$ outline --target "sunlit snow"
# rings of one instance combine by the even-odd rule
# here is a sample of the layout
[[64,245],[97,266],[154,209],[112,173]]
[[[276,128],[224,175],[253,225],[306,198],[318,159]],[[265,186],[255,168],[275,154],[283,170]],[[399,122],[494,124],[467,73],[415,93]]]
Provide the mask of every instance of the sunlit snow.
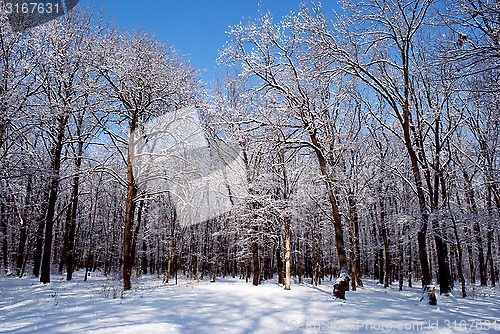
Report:
[[396,285],[386,289],[366,279],[365,287],[347,293],[348,300],[343,302],[331,299],[331,283],[317,286],[309,284],[294,284],[291,291],[286,291],[273,280],[256,287],[240,279],[222,279],[216,282],[180,280],[178,285],[164,284],[161,278],[149,277],[138,279],[133,290],[123,294],[120,281],[94,275],[86,282],[82,281],[81,273],[76,273],[77,280],[67,283],[62,276],[55,276],[51,284],[41,285],[36,279],[0,278],[0,333],[238,333],[387,333],[391,332],[426,333],[430,332],[453,333],[500,332],[500,305],[498,290],[476,288],[469,292],[473,295],[465,299],[451,296],[438,296],[438,307],[419,302],[420,289],[416,287],[399,292]]

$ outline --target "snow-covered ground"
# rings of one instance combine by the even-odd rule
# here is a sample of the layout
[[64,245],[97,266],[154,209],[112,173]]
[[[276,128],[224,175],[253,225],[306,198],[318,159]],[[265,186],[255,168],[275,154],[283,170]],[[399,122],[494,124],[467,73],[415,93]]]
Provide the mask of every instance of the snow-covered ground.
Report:
[[369,280],[365,280],[365,287],[346,294],[348,299],[344,302],[331,299],[331,284],[316,286],[305,284],[292,286],[292,291],[285,291],[274,281],[255,287],[240,280],[222,279],[215,283],[203,282],[180,281],[179,285],[163,284],[161,279],[149,277],[136,280],[133,290],[123,294],[120,282],[96,276],[84,283],[78,272],[75,281],[67,283],[62,276],[54,276],[52,284],[42,285],[36,279],[0,277],[0,333],[199,333],[374,333],[426,333],[430,332],[449,333],[461,332],[465,333],[500,332],[500,290],[476,288],[473,297],[465,298],[438,296],[438,306],[431,306],[419,301],[421,294],[419,288],[406,288],[400,293],[395,286],[385,289]]

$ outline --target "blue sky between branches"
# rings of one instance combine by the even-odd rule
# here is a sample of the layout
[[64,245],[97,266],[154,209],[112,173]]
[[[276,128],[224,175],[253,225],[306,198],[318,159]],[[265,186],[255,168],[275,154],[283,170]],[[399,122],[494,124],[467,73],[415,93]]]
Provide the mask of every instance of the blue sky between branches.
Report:
[[237,0],[210,1],[202,0],[170,1],[160,0],[142,1],[120,0],[80,0],[79,7],[85,7],[92,6],[99,9],[104,9],[106,16],[118,25],[121,29],[130,31],[140,29],[152,34],[162,41],[173,46],[191,62],[192,66],[200,70],[203,79],[207,82],[212,81],[215,77],[216,60],[228,37],[226,33],[229,26],[257,17],[259,10],[270,10],[274,17],[277,18],[299,9],[300,0],[251,0],[247,1]]

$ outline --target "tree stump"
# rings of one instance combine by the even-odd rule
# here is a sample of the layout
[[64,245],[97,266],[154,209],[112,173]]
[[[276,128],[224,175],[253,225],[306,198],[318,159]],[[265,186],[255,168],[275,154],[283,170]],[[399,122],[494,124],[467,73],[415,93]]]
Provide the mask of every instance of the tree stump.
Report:
[[338,278],[336,280],[333,287],[333,294],[336,299],[341,299],[345,300],[345,292],[350,290],[349,289],[349,283],[350,279],[348,275],[346,274],[340,274],[342,275]]
[[433,286],[428,289],[429,305],[437,305],[437,300],[435,292],[435,287]]
[[437,298],[435,292],[435,286],[433,285],[428,285],[423,288],[422,296],[420,300],[421,301],[425,299],[428,303],[430,305],[437,305]]

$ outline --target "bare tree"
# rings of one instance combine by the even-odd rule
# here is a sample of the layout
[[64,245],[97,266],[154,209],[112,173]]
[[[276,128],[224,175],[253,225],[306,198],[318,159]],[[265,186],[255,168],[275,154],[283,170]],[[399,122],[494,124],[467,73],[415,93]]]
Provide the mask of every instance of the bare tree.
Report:
[[[315,154],[326,189],[331,211],[331,220],[335,228],[335,241],[342,281],[347,278],[348,269],[339,204],[339,199],[335,189],[338,184],[334,176],[334,170],[345,149],[333,146],[343,136],[337,136],[339,131],[346,131],[337,123],[344,108],[349,109],[345,101],[349,100],[352,86],[338,71],[332,72],[323,55],[304,41],[301,27],[296,24],[299,19],[285,20],[279,24],[273,24],[271,14],[264,14],[257,21],[236,26],[231,29],[232,41],[223,53],[223,58],[242,64],[245,75],[256,77],[260,83],[254,90],[259,94],[276,94],[275,102],[280,104],[283,115],[288,115],[288,122],[284,121],[279,125],[283,128],[293,129],[295,138],[287,139],[292,145],[297,145],[311,149]],[[344,292],[349,286],[343,285],[336,297],[345,298]]]
[[120,153],[127,167],[126,180],[121,181],[127,188],[127,193],[124,235],[124,262],[123,267],[124,289],[128,291],[131,287],[131,279],[133,260],[132,245],[135,215],[138,191],[132,160],[135,147],[135,132],[151,118],[195,103],[195,93],[197,88],[196,73],[175,52],[143,33],[138,32],[131,36],[111,31],[101,42],[101,52],[95,56],[97,69],[108,87],[108,99],[116,102],[115,117],[118,126],[126,122],[126,127],[121,134],[106,130]]
[[[402,1],[386,2],[367,1],[362,3],[345,3],[350,16],[348,21],[338,16],[335,21],[330,21],[321,13],[321,9],[307,10],[302,14],[305,29],[311,33],[311,43],[323,49],[331,64],[360,79],[380,97],[384,112],[390,112],[392,117],[400,124],[398,136],[406,149],[411,165],[415,190],[419,203],[421,214],[421,225],[418,235],[420,263],[422,270],[422,282],[425,287],[431,282],[427,249],[427,232],[430,220],[437,208],[435,204],[439,188],[439,167],[436,170],[434,181],[429,173],[431,169],[427,161],[423,137],[423,117],[427,111],[420,108],[417,87],[420,78],[416,69],[418,53],[416,47],[419,42],[419,32],[424,29],[429,20],[432,8],[432,1],[406,2]],[[439,278],[442,294],[450,291],[445,246],[442,240],[437,222],[433,219],[434,234],[439,261]],[[352,22],[361,28],[353,30],[348,27]],[[437,119],[433,124],[438,128],[441,124]],[[434,134],[441,139],[436,127]],[[441,152],[437,151],[432,156],[438,157]],[[435,190],[429,195],[430,187]],[[425,108],[433,108],[430,104]]]
[[37,50],[36,67],[36,78],[41,88],[41,93],[36,101],[40,108],[46,110],[47,123],[43,123],[51,131],[46,133],[51,150],[51,171],[44,227],[45,231],[43,254],[40,281],[44,283],[50,282],[50,274],[54,220],[56,216],[56,205],[58,197],[63,149],[66,143],[68,122],[72,114],[82,107],[86,100],[83,92],[82,81],[89,76],[90,67],[84,65],[92,49],[92,38],[94,34],[94,30],[91,24],[91,16],[80,12],[72,12],[60,19],[40,28],[39,33],[33,36],[32,47]]

